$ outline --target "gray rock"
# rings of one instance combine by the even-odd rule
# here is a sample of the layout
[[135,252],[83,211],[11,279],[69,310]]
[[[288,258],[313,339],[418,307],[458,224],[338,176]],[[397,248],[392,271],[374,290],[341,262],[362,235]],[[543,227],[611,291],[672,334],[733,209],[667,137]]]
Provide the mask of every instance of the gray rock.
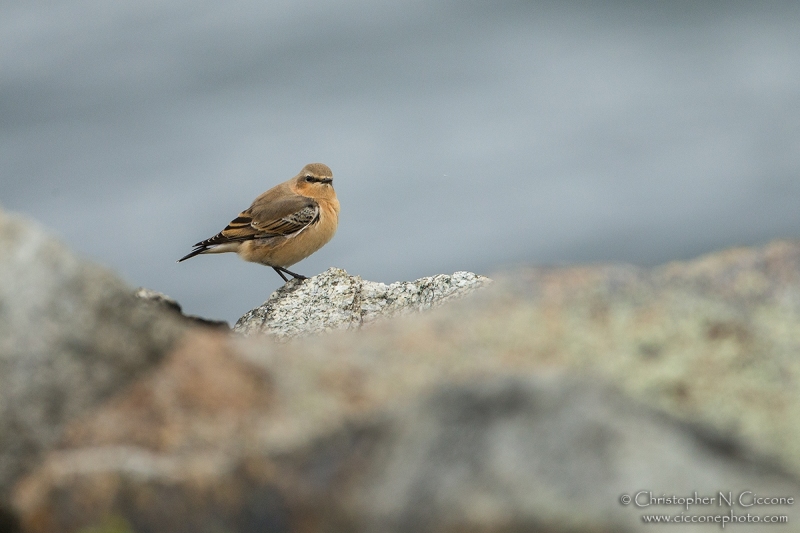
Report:
[[169,296],[157,291],[143,287],[139,287],[134,293],[137,298],[162,306],[167,309],[182,313],[182,308],[176,300]]
[[216,328],[223,330],[230,330],[229,324],[225,321],[208,319],[194,315],[187,315],[183,313],[182,308],[178,302],[169,296],[157,291],[148,288],[140,287],[133,293],[137,298],[165,310],[171,311],[184,319],[192,325]]
[[416,312],[435,307],[450,300],[461,297],[492,282],[489,278],[468,272],[457,272],[452,275],[439,275],[421,278],[412,282],[397,282],[389,285],[362,280],[359,276],[352,276],[342,269],[331,268],[326,271],[307,280],[292,279],[272,294],[263,305],[250,311],[239,319],[233,329],[243,334],[265,333],[284,339],[339,329],[357,329],[382,317],[389,317]]
[[[273,310],[261,316],[262,326],[282,315],[299,323],[296,333],[373,324],[357,336],[340,331],[283,344],[196,328],[154,369],[84,416],[67,423],[57,447],[15,485],[11,502],[27,533],[73,533],[116,516],[136,532],[387,531],[551,531],[651,531],[643,516],[788,516],[784,531],[800,531],[796,505],[751,508],[719,506],[719,493],[756,492],[760,495],[796,498],[800,470],[799,405],[800,243],[778,242],[759,249],[732,250],[648,270],[625,265],[518,270],[471,297],[433,311],[391,321],[373,318],[410,311],[403,294],[423,306],[436,299],[417,285],[385,287],[384,304],[365,310],[363,281],[332,270],[311,281],[292,281],[272,298]],[[662,495],[717,497],[714,505],[637,507],[620,503],[621,495],[635,496],[640,490]],[[682,523],[681,531],[707,531],[710,523]]]
[[[120,517],[137,533],[180,532],[190,533],[293,531],[377,533],[543,531],[552,533],[652,531],[643,515],[786,515],[790,523],[780,531],[799,531],[796,505],[750,507],[719,505],[719,493],[796,497],[800,488],[796,480],[729,438],[692,426],[643,406],[593,379],[494,372],[464,381],[439,381],[431,388],[405,381],[411,390],[380,402],[380,408],[356,416],[344,391],[355,387],[353,380],[338,384],[320,382],[318,371],[335,365],[334,357],[318,358],[293,363],[303,357],[304,343],[251,347],[263,355],[264,367],[251,357],[244,358],[227,339],[194,339],[159,372],[151,375],[74,430],[72,446],[51,453],[41,469],[22,483],[16,500],[27,532],[34,533],[73,533],[100,524],[105,516]],[[661,495],[715,497],[714,504],[641,506],[621,503],[624,494],[634,498],[640,491]],[[708,523],[685,523],[680,531],[706,532]],[[648,503],[649,495],[639,495],[639,504]],[[360,336],[348,336],[355,345]]]
[[[390,533],[469,531],[480,532],[511,531],[585,532],[650,531],[653,525],[643,522],[643,515],[704,515],[787,514],[791,523],[800,517],[793,504],[766,509],[719,505],[719,492],[797,495],[800,484],[723,436],[696,429],[647,408],[595,382],[563,377],[497,378],[462,384],[441,384],[436,391],[376,425],[361,444],[361,459],[342,485],[353,488],[343,500],[345,523],[355,531]],[[662,495],[715,497],[714,504],[690,506],[622,504],[623,495],[633,497],[644,491]],[[681,531],[706,531],[709,524],[681,524]],[[649,495],[639,495],[638,503],[649,503]]]
[[131,289],[109,271],[77,257],[31,221],[0,212],[0,323],[0,506],[5,500],[12,483],[20,474],[34,466],[41,454],[55,442],[64,423],[94,405],[156,363],[187,328],[169,314],[155,310],[133,297]]

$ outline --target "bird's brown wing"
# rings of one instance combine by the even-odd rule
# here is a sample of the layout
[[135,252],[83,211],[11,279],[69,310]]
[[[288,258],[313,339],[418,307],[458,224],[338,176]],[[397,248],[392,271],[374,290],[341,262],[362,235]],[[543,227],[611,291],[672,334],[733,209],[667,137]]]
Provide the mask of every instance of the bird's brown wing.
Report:
[[233,242],[239,242],[259,238],[265,238],[281,236],[287,236],[302,230],[319,219],[319,205],[312,199],[298,195],[292,195],[264,202],[257,201],[248,209],[240,213],[238,217],[229,223],[226,228],[215,236],[195,244],[194,248],[203,249],[199,253],[215,245]]
[[246,211],[242,214],[250,217],[250,226],[256,233],[255,238],[275,236],[287,236],[300,231],[319,220],[320,210],[318,203],[313,199],[298,195],[293,195],[262,203],[257,201]]
[[249,208],[241,213],[218,234],[195,244],[191,252],[179,260],[179,262],[208,251],[220,245],[245,241],[254,239],[287,236],[301,231],[319,220],[320,209],[316,200],[290,192],[283,184],[271,189],[257,198]]

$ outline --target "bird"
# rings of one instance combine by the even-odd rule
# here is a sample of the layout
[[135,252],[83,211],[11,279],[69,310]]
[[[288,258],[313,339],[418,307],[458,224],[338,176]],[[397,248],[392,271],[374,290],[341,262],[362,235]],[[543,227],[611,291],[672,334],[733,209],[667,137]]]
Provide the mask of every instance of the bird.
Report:
[[321,163],[307,164],[295,177],[268,190],[257,197],[249,208],[243,211],[220,232],[211,238],[196,243],[191,252],[177,261],[181,262],[201,254],[235,252],[244,260],[270,266],[285,282],[289,281],[285,274],[301,280],[308,278],[287,269],[317,251],[333,237],[337,229],[340,205],[333,187],[333,174],[329,167]]

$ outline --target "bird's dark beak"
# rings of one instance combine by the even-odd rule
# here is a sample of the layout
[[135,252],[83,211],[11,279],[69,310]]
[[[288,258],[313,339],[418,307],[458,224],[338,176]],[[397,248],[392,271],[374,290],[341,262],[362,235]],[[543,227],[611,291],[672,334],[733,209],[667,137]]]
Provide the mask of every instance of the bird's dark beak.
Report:
[[326,184],[332,184],[333,180],[332,178],[323,178],[325,179],[321,179],[320,182]]

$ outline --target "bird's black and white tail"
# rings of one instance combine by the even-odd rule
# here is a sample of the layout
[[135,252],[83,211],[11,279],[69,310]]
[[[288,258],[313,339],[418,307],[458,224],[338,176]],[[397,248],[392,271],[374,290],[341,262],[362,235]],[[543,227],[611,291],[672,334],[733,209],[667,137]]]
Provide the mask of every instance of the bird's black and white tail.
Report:
[[218,253],[228,251],[232,251],[223,246],[223,245],[231,242],[231,240],[220,232],[213,237],[197,243],[193,245],[194,249],[188,254],[177,261],[180,262],[200,254],[207,253]]

